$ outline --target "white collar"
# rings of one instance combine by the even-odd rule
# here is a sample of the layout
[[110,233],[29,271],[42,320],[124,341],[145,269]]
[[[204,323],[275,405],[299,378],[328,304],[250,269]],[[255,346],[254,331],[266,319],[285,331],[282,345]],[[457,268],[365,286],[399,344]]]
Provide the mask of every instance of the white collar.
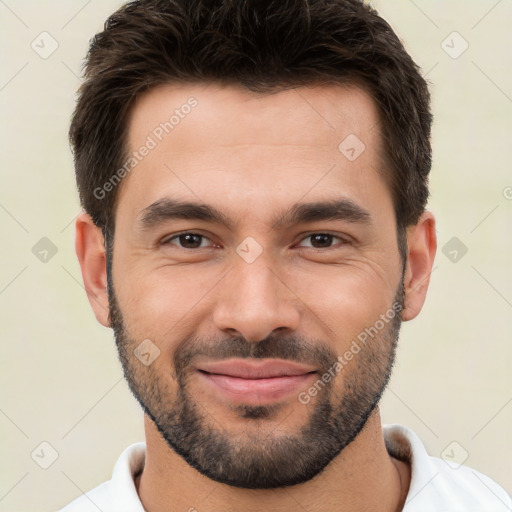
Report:
[[[422,442],[413,431],[403,425],[383,425],[383,434],[387,450],[393,457],[409,462],[411,466],[411,480],[408,495],[402,512],[483,512],[512,512],[512,500],[500,486],[484,475],[466,466],[454,467],[441,459],[429,456]],[[138,496],[134,479],[142,471],[145,462],[146,444],[140,441],[129,446],[124,450],[115,464],[111,480],[100,485],[71,503],[59,512],[83,512],[90,510],[97,512],[98,507],[104,512],[145,512]]]

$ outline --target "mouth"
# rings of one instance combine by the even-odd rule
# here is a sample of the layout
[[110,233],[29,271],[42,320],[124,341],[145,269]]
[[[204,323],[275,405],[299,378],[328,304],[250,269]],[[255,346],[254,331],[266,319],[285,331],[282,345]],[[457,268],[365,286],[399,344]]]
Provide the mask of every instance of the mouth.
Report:
[[293,362],[281,360],[267,360],[249,361],[245,359],[232,359],[221,361],[207,362],[197,365],[197,373],[202,382],[214,392],[233,402],[249,405],[261,405],[273,403],[286,398],[294,393],[297,394],[303,386],[317,374],[317,370],[309,366]]

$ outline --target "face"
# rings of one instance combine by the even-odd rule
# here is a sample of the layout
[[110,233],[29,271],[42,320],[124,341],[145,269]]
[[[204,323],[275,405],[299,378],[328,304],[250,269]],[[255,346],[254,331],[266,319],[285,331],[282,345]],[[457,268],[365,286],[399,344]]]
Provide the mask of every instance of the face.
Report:
[[196,469],[213,480],[244,488],[270,488],[301,483],[314,477],[358,435],[377,404],[389,377],[399,330],[404,288],[392,200],[383,175],[377,111],[372,99],[360,89],[323,86],[259,95],[231,86],[212,86],[163,86],[149,92],[138,101],[130,118],[129,149],[144,154],[120,185],[115,214],[115,231],[109,276],[110,315],[123,368],[131,390],[170,447]]

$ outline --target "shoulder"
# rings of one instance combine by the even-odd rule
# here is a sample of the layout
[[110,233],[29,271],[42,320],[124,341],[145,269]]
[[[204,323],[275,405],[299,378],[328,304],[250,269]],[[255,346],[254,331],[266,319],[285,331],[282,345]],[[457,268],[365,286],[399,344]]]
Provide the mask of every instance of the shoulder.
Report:
[[134,477],[144,468],[146,443],[139,442],[128,446],[122,453],[115,464],[111,479],[83,494],[57,512],[96,512],[100,511],[105,512],[145,512],[138,496],[134,481]]
[[470,467],[461,465],[457,467],[448,465],[446,461],[435,457],[431,457],[431,462],[434,472],[432,486],[436,491],[437,495],[446,497],[459,507],[453,510],[476,511],[484,510],[490,512],[512,511],[512,499],[502,487],[490,478]]
[[490,478],[469,467],[429,455],[421,441],[413,431],[401,425],[384,425],[383,431],[387,449],[390,454],[402,460],[407,460],[411,466],[411,479],[409,491],[403,512],[441,511],[452,512],[462,511],[467,512],[476,511],[503,512],[512,510],[512,500],[505,490]]
[[106,481],[84,494],[74,500],[62,508],[57,512],[98,512],[98,509],[104,510],[108,505],[110,481]]

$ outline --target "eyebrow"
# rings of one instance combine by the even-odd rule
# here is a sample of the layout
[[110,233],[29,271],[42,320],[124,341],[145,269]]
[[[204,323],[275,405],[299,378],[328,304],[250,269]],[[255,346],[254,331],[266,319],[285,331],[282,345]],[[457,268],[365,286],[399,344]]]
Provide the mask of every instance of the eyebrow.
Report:
[[[304,203],[296,203],[288,210],[274,217],[270,224],[272,229],[283,229],[297,224],[331,220],[340,220],[353,223],[372,224],[372,217],[369,211],[365,209],[350,199],[342,199]],[[141,211],[139,215],[139,223],[142,230],[148,230],[166,221],[179,219],[186,220],[196,220],[223,225],[232,231],[239,223],[234,221],[220,210],[208,204],[185,201],[169,198],[164,198],[156,201]]]

